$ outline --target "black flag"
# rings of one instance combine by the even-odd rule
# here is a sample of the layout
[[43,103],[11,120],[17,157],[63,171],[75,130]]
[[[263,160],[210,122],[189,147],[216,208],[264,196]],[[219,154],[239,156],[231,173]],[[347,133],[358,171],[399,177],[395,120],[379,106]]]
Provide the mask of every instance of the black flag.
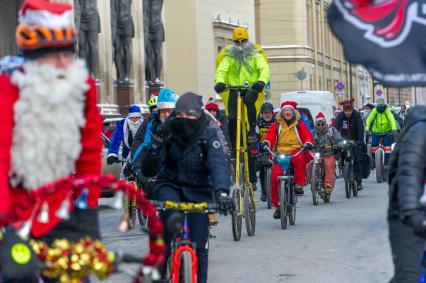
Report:
[[352,63],[364,65],[376,80],[385,86],[393,87],[414,86],[426,86],[426,0],[334,0],[328,11],[328,21],[333,32],[342,43],[346,59]]

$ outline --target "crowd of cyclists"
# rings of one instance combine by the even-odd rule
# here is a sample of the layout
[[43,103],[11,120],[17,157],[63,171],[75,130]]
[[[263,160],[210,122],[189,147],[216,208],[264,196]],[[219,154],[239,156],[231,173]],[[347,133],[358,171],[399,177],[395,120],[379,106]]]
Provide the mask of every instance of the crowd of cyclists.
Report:
[[[265,202],[270,189],[274,220],[281,218],[278,197],[277,178],[283,174],[283,169],[274,162],[272,153],[292,155],[291,165],[294,169],[295,194],[302,196],[310,179],[309,165],[315,152],[322,151],[325,167],[324,181],[326,194],[331,195],[334,188],[336,167],[340,162],[339,154],[345,142],[354,146],[354,173],[357,190],[363,190],[362,179],[369,175],[370,165],[367,143],[371,143],[372,155],[382,144],[385,152],[385,166],[391,151],[391,147],[403,122],[406,109],[402,109],[398,118],[382,98],[377,99],[376,105],[369,104],[365,106],[365,116],[355,109],[353,100],[343,100],[332,124],[328,123],[323,113],[318,113],[312,126],[305,114],[299,112],[297,102],[285,101],[276,107],[270,102],[264,102],[265,88],[270,80],[269,63],[261,48],[250,42],[247,28],[235,28],[233,35],[233,44],[223,49],[218,58],[214,89],[221,97],[226,110],[222,113],[214,98],[203,104],[203,97],[190,91],[179,95],[169,88],[163,88],[157,96],[152,96],[148,103],[150,114],[142,112],[138,106],[131,106],[126,117],[117,126],[112,134],[106,163],[123,162],[122,180],[132,174],[148,197],[156,201],[188,202],[197,203],[217,203],[219,212],[225,214],[232,213],[235,209],[233,200],[230,196],[231,181],[230,164],[235,163],[237,126],[237,97],[241,95],[247,111],[243,121],[248,127],[247,144],[249,171],[249,180],[255,190],[260,183],[261,192],[260,201]],[[58,49],[57,41],[52,47],[46,37],[39,46],[29,45],[25,36],[17,39],[28,61],[24,67],[26,73],[17,72],[0,77],[0,89],[3,93],[2,109],[8,109],[2,117],[7,123],[8,143],[2,143],[0,198],[0,227],[9,224],[10,211],[15,207],[11,204],[24,200],[30,190],[61,177],[76,175],[100,174],[100,153],[101,147],[96,138],[96,129],[100,128],[100,116],[96,109],[96,93],[93,79],[87,79],[88,75],[82,64],[74,63],[74,46],[76,39],[71,30]],[[44,127],[43,135],[50,132],[52,137],[40,137],[40,140],[26,139],[25,124],[13,123],[13,105],[21,94],[22,99],[31,88],[26,86],[25,76],[35,75],[44,76],[46,70],[57,76],[59,86],[64,87],[64,78],[74,80],[71,88],[64,88],[71,96],[62,102],[62,109],[53,101],[48,101],[58,109],[51,119],[66,118],[68,112],[80,112],[84,115],[69,118],[70,123],[78,121],[74,131],[78,146],[62,148],[63,152],[49,154],[51,165],[66,165],[67,170],[49,170],[29,159],[38,152],[28,151],[30,147],[47,151],[54,149],[56,141],[67,143],[67,131],[56,123],[52,133],[45,129],[51,125],[40,118],[41,124],[33,124],[36,130]],[[77,204],[70,220],[57,218],[47,226],[41,216],[36,217],[39,225],[34,225],[37,237],[58,238],[78,229],[77,238],[89,235],[100,239],[97,209],[98,191],[87,187],[77,195],[55,196],[48,205],[43,204],[39,213],[59,205],[65,198],[76,201],[89,200],[89,206],[83,214]],[[198,282],[207,282],[209,225],[217,222],[215,214],[188,214],[189,239],[195,244],[198,261]],[[21,20],[25,21],[25,11],[33,9],[55,14],[72,9],[68,5],[32,3],[28,0],[25,5]],[[19,157],[23,158],[20,167],[26,165],[40,175],[38,179],[32,179],[16,166]],[[174,233],[165,228],[166,258],[171,252]],[[158,212],[164,224],[169,223],[174,214],[166,210]],[[271,187],[266,186],[265,166],[272,168]],[[26,32],[31,22],[19,25],[18,36]],[[29,114],[25,107],[15,107],[15,111],[23,110],[20,115]],[[24,131],[19,141],[11,136]],[[70,65],[74,67],[68,75],[64,72]],[[46,103],[41,101],[37,107],[44,109]],[[40,121],[31,115],[28,121]],[[59,158],[66,153],[66,161]],[[22,219],[30,214],[22,212]],[[43,144],[40,148],[34,145],[39,142]],[[50,229],[59,222],[58,228]],[[167,276],[166,267],[162,276]],[[256,180],[259,171],[260,182]],[[53,65],[48,68],[43,65]]]

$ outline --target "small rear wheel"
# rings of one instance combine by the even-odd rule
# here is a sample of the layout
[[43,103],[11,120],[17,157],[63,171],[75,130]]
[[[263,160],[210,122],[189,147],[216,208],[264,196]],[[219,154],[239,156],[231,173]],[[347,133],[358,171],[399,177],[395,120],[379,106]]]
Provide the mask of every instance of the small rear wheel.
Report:
[[267,208],[270,209],[272,208],[271,199],[271,179],[272,179],[271,175],[272,170],[271,168],[267,168],[265,176],[265,182],[264,186],[266,191],[267,201]]
[[287,227],[287,212],[288,210],[287,205],[288,207],[286,191],[285,189],[286,185],[286,181],[284,180],[280,180],[279,185],[279,202],[280,208],[279,206],[280,212],[281,228],[284,229],[288,228]]
[[241,195],[241,189],[237,188],[235,188],[232,195],[233,201],[235,208],[234,212],[232,214],[232,227],[233,237],[235,241],[240,241],[241,237],[242,227],[242,214],[241,207],[240,203],[241,199],[240,193]]
[[244,211],[246,228],[248,236],[254,236],[255,232],[256,218],[256,214],[254,201],[253,196],[250,189],[249,188],[245,188],[244,193]]

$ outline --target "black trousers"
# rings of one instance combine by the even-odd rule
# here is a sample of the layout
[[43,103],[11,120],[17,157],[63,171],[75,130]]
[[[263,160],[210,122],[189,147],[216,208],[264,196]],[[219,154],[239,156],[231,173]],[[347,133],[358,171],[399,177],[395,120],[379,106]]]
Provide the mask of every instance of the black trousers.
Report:
[[[191,213],[193,214],[188,214],[188,222],[190,234],[190,240],[196,244],[196,253],[198,260],[198,272],[197,274],[199,283],[207,283],[208,267],[208,237],[209,233],[208,224],[208,218],[207,214]],[[187,202],[191,200],[185,198],[181,191],[171,186],[163,185],[155,189],[155,200],[162,201]],[[165,240],[167,248],[166,255],[167,259],[170,255],[170,248],[174,235],[166,228],[171,215],[175,212],[171,211],[160,212],[160,217],[165,225]],[[163,268],[163,275],[165,275],[168,269]]]
[[261,166],[259,172],[259,176],[261,187],[261,192],[264,194],[266,194],[265,180],[266,174],[264,173],[266,173],[265,169],[267,169],[263,166]]
[[421,263],[425,244],[425,240],[415,235],[412,228],[404,224],[397,218],[388,218],[389,232],[389,236],[394,266],[394,276],[390,281],[390,283],[413,283],[418,282],[421,270]]

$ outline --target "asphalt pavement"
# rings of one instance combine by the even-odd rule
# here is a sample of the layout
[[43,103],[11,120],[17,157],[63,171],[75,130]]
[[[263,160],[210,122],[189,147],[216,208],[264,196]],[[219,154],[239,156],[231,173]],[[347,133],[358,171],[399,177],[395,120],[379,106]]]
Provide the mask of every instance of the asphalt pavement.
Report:
[[[272,218],[273,210],[268,210],[265,203],[257,202],[256,235],[248,238],[244,226],[241,242],[233,241],[231,226],[231,217],[220,217],[218,226],[211,230],[216,238],[210,240],[209,273],[209,282],[296,282],[337,283],[355,282],[359,283],[388,282],[392,275],[392,265],[386,220],[387,198],[387,184],[377,184],[373,173],[369,180],[364,180],[364,188],[357,198],[346,199],[342,180],[337,180],[330,204],[321,203],[313,207],[309,188],[305,186],[305,195],[298,199],[296,223],[293,227],[288,225],[287,230],[282,230],[279,221]],[[119,211],[103,208],[101,212],[101,230],[105,242],[110,249],[123,251],[136,254],[145,254],[148,242],[147,235],[138,228],[122,234],[116,230],[121,215]],[[131,278],[120,273],[103,282],[131,282]],[[125,270],[134,270],[134,266],[128,266]],[[110,200],[104,199],[101,204],[110,202]]]

